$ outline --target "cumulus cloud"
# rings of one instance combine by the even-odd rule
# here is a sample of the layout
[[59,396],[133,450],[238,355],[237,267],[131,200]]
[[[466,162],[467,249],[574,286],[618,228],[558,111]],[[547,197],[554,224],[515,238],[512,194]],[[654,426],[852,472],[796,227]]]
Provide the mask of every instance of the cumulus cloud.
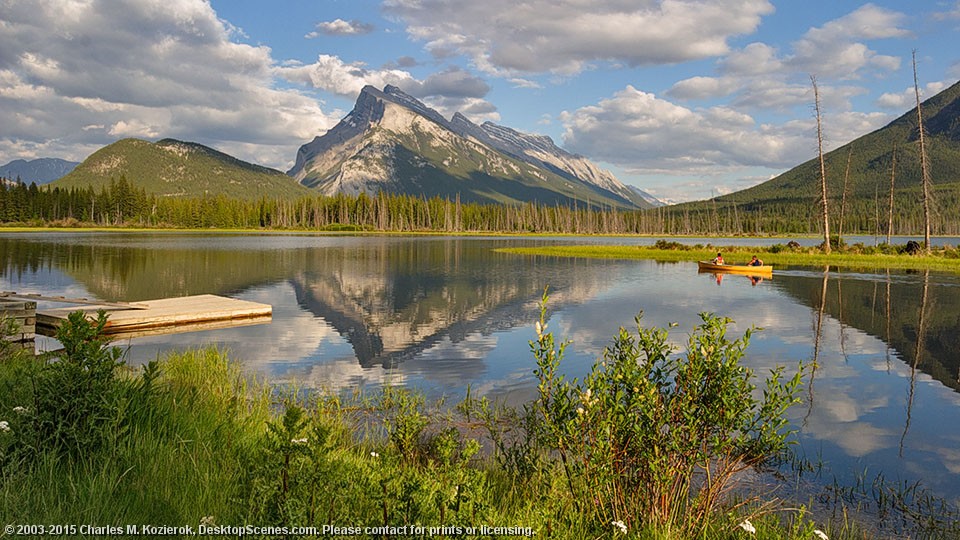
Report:
[[465,55],[482,71],[497,74],[536,73],[549,72],[568,75],[578,73],[597,62],[608,61],[623,62],[632,66],[673,63],[719,56],[729,52],[728,39],[755,31],[764,15],[772,13],[774,8],[767,0],[723,0],[707,3],[684,0],[641,1],[605,0],[586,3],[579,0],[534,0],[523,2],[508,0],[466,3],[455,0],[387,0],[384,4],[385,12],[406,22],[408,35],[424,44],[434,56]]
[[[912,86],[899,93],[884,93],[876,101],[877,106],[886,109],[903,112],[911,108],[916,108],[916,91]],[[929,83],[920,88],[920,99],[923,100],[938,93],[946,88],[948,84],[942,81],[938,81]]]
[[564,112],[560,118],[565,128],[564,143],[573,151],[625,167],[632,172],[685,174],[721,167],[748,166],[780,167],[791,160],[791,146],[783,136],[777,136],[769,126],[758,126],[750,116],[725,107],[718,107],[697,111],[686,108],[630,86],[595,106],[584,107],[573,112]]
[[507,80],[516,88],[538,89],[542,89],[543,87],[541,84],[535,81],[527,79],[514,77]]
[[431,74],[421,83],[410,85],[409,93],[418,97],[437,96],[443,96],[447,98],[482,98],[489,93],[490,87],[484,80],[456,67],[453,67],[438,73]]
[[[612,97],[572,112],[563,112],[560,118],[564,126],[564,143],[569,150],[620,166],[634,174],[707,175],[750,167],[762,167],[782,170],[810,158],[815,148],[815,126],[813,118],[790,121],[780,125],[758,124],[751,116],[730,107],[715,107],[693,110],[628,86]],[[829,130],[825,136],[829,149],[878,127],[888,120],[887,115],[880,113],[867,114],[847,111],[830,116]]]
[[[879,54],[860,41],[908,37],[911,32],[901,27],[906,18],[904,14],[870,4],[866,4],[849,14],[807,31],[801,38],[792,44],[792,54],[778,62],[772,57],[763,64],[769,70],[777,70],[783,67],[800,72],[813,73],[826,77],[859,78],[863,70],[872,68],[884,72],[894,71],[900,67],[900,58]],[[741,73],[746,64],[734,61],[725,65],[731,73]]]
[[424,100],[428,105],[435,109],[447,118],[451,118],[455,112],[459,112],[475,123],[479,124],[488,121],[495,122],[500,122],[501,117],[496,106],[485,100],[477,98],[452,98],[436,97],[434,98],[428,98]]
[[720,62],[721,72],[742,76],[767,75],[783,71],[783,63],[776,48],[763,43],[756,42],[748,45],[742,49],[733,52]]
[[[795,110],[800,107],[810,107],[813,103],[813,95],[811,82],[807,79],[803,84],[788,83],[778,79],[756,80],[752,85],[741,90],[734,100],[735,106],[756,109],[766,109],[782,111]],[[847,85],[834,85],[818,80],[818,85],[820,92],[821,105],[825,111],[844,111],[850,109],[851,99],[866,92],[863,87]]]
[[285,66],[277,69],[278,73],[288,80],[312,86],[339,95],[352,98],[356,96],[364,86],[369,85],[381,88],[388,84],[396,86],[417,97],[440,96],[451,98],[481,98],[489,92],[490,86],[483,80],[461,69],[454,67],[432,74],[422,81],[414,78],[409,72],[399,69],[370,69],[362,62],[349,63],[336,56],[321,54],[315,63],[307,65]]
[[[203,142],[228,152],[252,143],[263,163],[283,167],[292,159],[289,149],[330,127],[334,122],[313,99],[294,90],[274,88],[274,62],[269,48],[231,42],[236,29],[219,19],[209,4],[200,0],[93,0],[82,2],[66,0],[8,1],[0,4],[3,30],[0,34],[0,122],[4,127],[0,151],[13,156],[54,155],[83,160],[89,151],[123,136],[159,137],[170,136]],[[248,152],[237,157],[254,158]]]
[[281,66],[276,69],[277,74],[290,81],[306,85],[342,96],[351,98],[356,97],[364,86],[369,84],[381,88],[388,84],[402,87],[416,81],[409,72],[398,69],[370,69],[362,62],[347,62],[336,56],[321,54],[313,64]]
[[316,38],[322,35],[354,35],[367,34],[373,32],[374,25],[355,20],[347,21],[338,18],[333,21],[328,21],[317,23],[315,31],[308,33],[305,37],[309,39]]
[[687,100],[698,99],[707,99],[727,96],[740,89],[742,84],[738,78],[728,77],[715,77],[698,76],[676,82],[666,94],[674,98]]
[[[765,43],[755,42],[731,52],[718,62],[719,77],[694,77],[677,82],[666,92],[669,97],[683,100],[714,99],[736,95],[734,102],[737,106],[779,110],[783,111],[809,102],[807,80],[798,83],[795,79],[798,74],[816,74],[820,79],[849,80],[861,79],[867,72],[888,73],[900,68],[901,58],[879,54],[859,40],[873,40],[908,36],[909,32],[901,27],[906,15],[867,3],[853,12],[809,30],[785,52]],[[831,98],[845,98],[834,103],[824,102],[825,106],[850,107],[849,98],[864,92],[863,88],[848,86],[837,86],[825,93]]]
[[309,65],[285,66],[277,70],[286,79],[354,99],[367,84],[381,89],[388,84],[396,86],[405,92],[422,100],[448,118],[456,112],[460,112],[475,121],[500,120],[495,106],[483,99],[491,89],[484,80],[456,67],[432,74],[423,80],[416,79],[407,71],[396,69],[371,69],[361,62],[348,63],[335,56],[321,54],[315,63]]
[[407,68],[414,67],[418,65],[418,61],[414,58],[410,56],[402,56],[396,60],[395,65],[402,68]]

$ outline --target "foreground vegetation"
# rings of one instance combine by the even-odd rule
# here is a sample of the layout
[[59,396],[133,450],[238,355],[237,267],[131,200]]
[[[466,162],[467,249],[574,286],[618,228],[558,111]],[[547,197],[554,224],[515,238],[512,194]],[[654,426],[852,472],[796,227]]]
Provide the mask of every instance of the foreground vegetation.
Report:
[[654,246],[592,245],[500,248],[496,251],[517,254],[568,257],[622,259],[650,259],[665,262],[711,260],[721,251],[728,264],[745,264],[753,254],[759,256],[765,264],[777,266],[830,266],[850,268],[879,269],[933,270],[960,273],[960,249],[950,246],[935,248],[927,255],[909,255],[903,246],[893,246],[884,244],[879,246],[843,246],[827,255],[817,247],[804,248],[775,244],[769,247],[727,246],[723,247],[696,245],[692,246],[660,239]]
[[[760,392],[754,385],[754,374],[740,364],[751,334],[733,340],[726,336],[728,320],[704,314],[682,355],[670,348],[666,330],[643,328],[638,317],[636,333],[622,329],[584,380],[567,380],[560,372],[566,343],[557,343],[547,328],[545,298],[532,347],[539,397],[519,411],[469,395],[453,409],[434,410],[417,394],[395,387],[361,400],[271,390],[263,384],[248,381],[221,351],[209,349],[175,354],[136,370],[123,367],[120,352],[98,337],[106,318],[91,324],[75,313],[59,332],[63,352],[37,360],[2,342],[0,374],[0,516],[5,524],[147,525],[223,527],[249,525],[274,528],[246,534],[253,537],[288,537],[292,527],[353,526],[355,537],[446,537],[653,538],[786,539],[865,538],[869,535],[850,522],[814,523],[806,512],[739,488],[739,476],[784,455],[791,435],[783,415],[798,400],[802,369],[787,379],[781,370],[771,373]],[[75,537],[79,531],[62,531],[53,535]]]

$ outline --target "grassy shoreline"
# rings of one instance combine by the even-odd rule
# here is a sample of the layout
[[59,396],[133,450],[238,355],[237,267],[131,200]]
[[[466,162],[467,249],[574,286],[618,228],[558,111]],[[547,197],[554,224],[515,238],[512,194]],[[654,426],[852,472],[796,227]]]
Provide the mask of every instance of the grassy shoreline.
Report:
[[837,252],[827,255],[814,248],[802,248],[795,251],[775,251],[776,248],[737,246],[663,249],[651,246],[590,245],[586,246],[555,246],[498,248],[497,252],[531,256],[537,256],[633,260],[648,259],[664,262],[710,260],[719,252],[723,253],[728,263],[746,263],[754,253],[766,263],[775,267],[792,266],[828,266],[856,269],[878,269],[929,270],[960,273],[960,259],[956,250],[936,250],[930,255],[921,255]]
[[[624,388],[646,384],[633,356],[609,359],[616,366],[592,379],[593,394],[542,374],[549,393],[537,406],[542,414],[532,427],[524,425],[520,413],[469,395],[451,411],[441,412],[409,390],[391,388],[356,402],[298,392],[281,394],[264,383],[249,381],[223,351],[208,349],[171,354],[141,370],[109,369],[118,358],[81,327],[63,359],[47,364],[7,350],[0,353],[0,415],[6,427],[0,431],[0,513],[5,523],[86,523],[123,528],[127,523],[179,527],[251,525],[276,528],[297,526],[406,527],[446,527],[445,532],[401,535],[412,538],[535,537],[563,538],[744,539],[754,527],[758,538],[809,540],[818,527],[835,540],[867,537],[863,529],[848,519],[815,521],[807,511],[755,496],[725,502],[702,514],[686,514],[700,498],[686,499],[687,489],[703,489],[682,484],[674,509],[663,514],[638,511],[641,503],[626,497],[609,501],[599,495],[618,484],[605,476],[591,477],[609,457],[591,444],[581,453],[563,443],[559,447],[537,440],[581,432],[605,433],[609,421],[634,426],[633,415],[619,417],[605,400],[620,399]],[[731,369],[722,377],[741,402],[753,393],[750,374],[736,367],[744,341],[727,341],[721,332],[724,321],[705,321],[703,338],[719,347],[692,364],[714,371],[718,360]],[[667,465],[662,454],[651,454],[632,466],[655,465],[648,489],[627,490],[621,496],[633,498],[674,479],[686,460]],[[538,324],[535,355],[541,369],[563,356],[542,322]],[[92,379],[103,391],[91,396],[82,384],[63,390],[64,376]],[[556,452],[568,452],[572,461],[587,460],[565,471]],[[513,532],[492,534],[467,531],[484,527],[512,527]],[[494,454],[480,452],[483,434],[493,438]],[[655,345],[667,337],[654,330],[640,336]],[[766,410],[790,406],[792,391]],[[255,538],[284,538],[285,533],[246,534]],[[693,423],[686,427],[714,431],[714,424]],[[344,536],[368,538],[382,535],[359,532]],[[763,446],[774,432],[757,433]],[[76,418],[76,423],[58,424],[55,418]],[[655,428],[652,436],[670,435],[671,431]],[[552,407],[552,403],[565,403],[579,410]]]

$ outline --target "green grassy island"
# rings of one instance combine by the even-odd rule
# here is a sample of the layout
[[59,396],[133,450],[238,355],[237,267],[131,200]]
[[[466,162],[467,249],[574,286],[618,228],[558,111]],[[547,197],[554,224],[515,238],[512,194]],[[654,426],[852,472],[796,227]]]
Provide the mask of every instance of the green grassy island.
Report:
[[503,248],[497,251],[515,254],[566,257],[621,259],[650,259],[665,262],[709,260],[721,251],[728,263],[746,263],[752,255],[757,255],[766,264],[777,266],[828,266],[865,269],[931,270],[960,273],[960,249],[949,247],[933,248],[929,254],[909,255],[903,246],[867,246],[857,245],[836,249],[830,255],[817,248],[792,248],[779,244],[767,247],[728,246],[724,247],[695,245],[691,246],[661,239],[653,246],[594,245],[572,246],[551,246]]

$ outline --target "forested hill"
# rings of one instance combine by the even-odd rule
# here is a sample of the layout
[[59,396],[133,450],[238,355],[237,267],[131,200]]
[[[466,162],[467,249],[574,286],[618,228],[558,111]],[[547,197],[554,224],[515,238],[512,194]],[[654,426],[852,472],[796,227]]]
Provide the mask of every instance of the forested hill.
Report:
[[91,187],[98,190],[123,177],[134,189],[142,189],[148,194],[169,197],[195,197],[223,195],[227,197],[250,200],[265,197],[295,198],[309,194],[309,190],[298,184],[282,172],[245,162],[203,145],[166,138],[155,143],[132,138],[118,141],[103,148],[91,155],[70,173],[50,185],[66,189]]
[[[844,231],[876,232],[878,221],[881,232],[885,232],[890,184],[894,159],[896,154],[894,233],[904,233],[920,230],[919,184],[921,178],[916,108],[912,108],[884,127],[854,140],[826,154],[825,159],[832,223],[837,223],[842,192],[849,158],[848,190]],[[817,231],[816,212],[810,211],[819,201],[819,163],[815,155],[810,160],[760,185],[712,200],[678,205],[671,209],[675,213],[709,214],[718,210],[722,221],[735,205],[741,228],[761,215],[760,222],[769,230]],[[942,232],[954,217],[950,216],[960,202],[960,81],[922,103],[929,167],[934,188],[935,209],[934,229]],[[827,114],[823,120],[828,131],[830,119]]]

